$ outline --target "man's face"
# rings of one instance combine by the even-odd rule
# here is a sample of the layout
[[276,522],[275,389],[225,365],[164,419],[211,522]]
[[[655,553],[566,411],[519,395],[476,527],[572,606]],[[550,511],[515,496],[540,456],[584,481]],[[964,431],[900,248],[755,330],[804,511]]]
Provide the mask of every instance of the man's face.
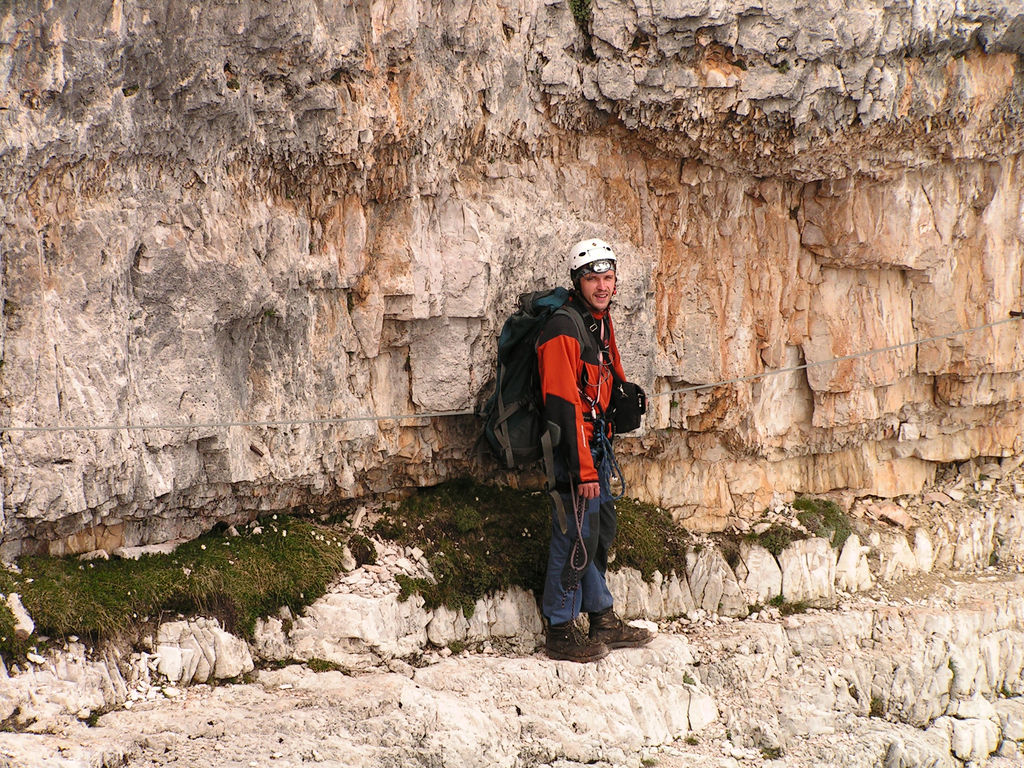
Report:
[[616,275],[614,269],[601,273],[590,273],[582,276],[579,280],[579,287],[580,293],[585,302],[597,311],[603,311],[609,307],[616,284]]

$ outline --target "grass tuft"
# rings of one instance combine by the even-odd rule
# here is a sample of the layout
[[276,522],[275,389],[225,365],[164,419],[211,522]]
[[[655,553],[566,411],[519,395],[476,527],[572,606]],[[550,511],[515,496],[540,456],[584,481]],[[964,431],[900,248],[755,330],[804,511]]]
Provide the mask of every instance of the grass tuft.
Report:
[[[831,546],[836,549],[841,549],[846,540],[853,531],[850,519],[836,503],[826,499],[802,497],[793,502],[793,508],[797,510],[797,518],[803,527],[813,536],[829,539]],[[749,541],[760,544],[777,558],[793,542],[807,538],[803,531],[790,526],[775,524],[761,533],[749,533],[744,537]]]
[[803,497],[794,501],[793,507],[798,510],[797,517],[800,522],[813,535],[829,539],[833,548],[841,549],[846,540],[853,531],[850,519],[846,514],[835,502],[825,499],[818,499]]
[[[230,631],[251,639],[257,618],[274,612],[286,605],[296,611],[322,594],[340,569],[344,540],[338,533],[305,520],[280,515],[247,529],[237,537],[214,531],[180,546],[171,555],[149,555],[136,560],[115,558],[82,562],[78,558],[26,557],[19,560],[20,573],[0,569],[0,593],[17,592],[36,625],[36,636],[62,637],[73,634],[95,641],[113,638],[139,636],[150,622],[170,614],[214,616]],[[0,611],[0,653],[12,657],[22,656],[28,644],[15,641],[8,610]]]
[[806,612],[810,607],[810,603],[806,601],[796,601],[790,602],[786,601],[782,594],[778,594],[769,601],[769,605],[778,609],[781,615],[786,616]]
[[371,540],[361,534],[353,534],[349,540],[349,547],[357,566],[360,567],[367,564],[372,565],[376,564],[377,560],[376,548]]
[[454,640],[448,643],[448,648],[452,654],[457,656],[462,653],[468,648],[468,644],[462,641]]
[[869,717],[883,718],[886,714],[884,701],[879,696],[872,696],[869,705]]
[[406,546],[419,546],[427,558],[434,580],[397,575],[403,599],[415,593],[422,596],[428,610],[443,605],[471,617],[477,600],[488,593],[516,586],[538,591],[542,588],[546,562],[549,525],[548,497],[544,494],[483,485],[464,479],[423,490],[403,501],[398,507],[387,510],[373,528],[373,534]]
[[787,526],[775,524],[761,533],[750,533],[746,535],[747,540],[759,544],[769,551],[777,559],[781,554],[791,543],[805,537],[802,532]]
[[570,10],[577,25],[581,30],[586,31],[588,25],[592,14],[591,4],[591,0],[569,0]]
[[650,580],[656,570],[666,576],[674,571],[678,573],[683,572],[689,539],[688,535],[671,517],[667,512],[653,505],[630,499],[624,498],[615,502],[618,523],[613,564],[609,565],[612,570],[629,566],[639,571],[645,580]]
[[18,640],[14,633],[16,624],[14,616],[4,598],[6,594],[16,590],[8,589],[4,580],[4,571],[0,568],[0,651],[6,651],[6,655],[22,657],[27,653],[31,646],[31,642]]
[[345,668],[341,665],[331,661],[320,658],[311,658],[306,662],[306,666],[312,671],[318,673],[333,671],[337,671],[346,672]]

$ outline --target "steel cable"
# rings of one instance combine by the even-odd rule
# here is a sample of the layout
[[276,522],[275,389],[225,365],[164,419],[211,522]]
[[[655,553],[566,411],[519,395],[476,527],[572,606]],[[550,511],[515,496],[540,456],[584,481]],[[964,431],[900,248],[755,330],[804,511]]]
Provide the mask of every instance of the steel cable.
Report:
[[[476,409],[463,409],[431,412],[378,415],[372,414],[336,417],[272,420],[235,420],[175,423],[137,424],[12,425],[0,426],[0,432],[41,433],[128,430],[205,430],[238,427],[277,427],[334,425],[357,422],[399,421],[475,415]],[[1020,320],[1024,315],[1020,312],[1011,312],[1010,317],[970,328],[852,354],[780,369],[767,370],[759,373],[703,384],[698,384],[651,394],[652,398],[699,391],[737,383],[741,383],[864,357],[932,342],[946,340]]]

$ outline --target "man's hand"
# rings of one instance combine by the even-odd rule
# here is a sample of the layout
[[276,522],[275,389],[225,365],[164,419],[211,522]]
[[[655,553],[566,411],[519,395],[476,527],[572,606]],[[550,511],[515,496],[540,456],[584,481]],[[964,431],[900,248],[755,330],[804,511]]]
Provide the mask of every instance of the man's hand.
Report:
[[590,500],[599,497],[600,493],[600,486],[599,482],[581,483],[577,489],[580,496],[585,499]]

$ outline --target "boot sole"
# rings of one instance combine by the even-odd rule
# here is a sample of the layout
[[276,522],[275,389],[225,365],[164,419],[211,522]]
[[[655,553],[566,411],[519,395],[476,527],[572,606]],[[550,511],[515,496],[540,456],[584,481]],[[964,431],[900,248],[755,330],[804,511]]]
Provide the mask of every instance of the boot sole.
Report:
[[614,642],[602,641],[608,649],[629,648],[637,648],[645,646],[651,642],[654,638],[653,634],[644,639],[639,641],[626,641]]
[[546,649],[546,653],[549,658],[553,660],[562,660],[580,663],[586,663],[595,662],[602,659],[608,655],[607,645],[605,650],[597,654],[586,656],[573,656],[550,651]]

